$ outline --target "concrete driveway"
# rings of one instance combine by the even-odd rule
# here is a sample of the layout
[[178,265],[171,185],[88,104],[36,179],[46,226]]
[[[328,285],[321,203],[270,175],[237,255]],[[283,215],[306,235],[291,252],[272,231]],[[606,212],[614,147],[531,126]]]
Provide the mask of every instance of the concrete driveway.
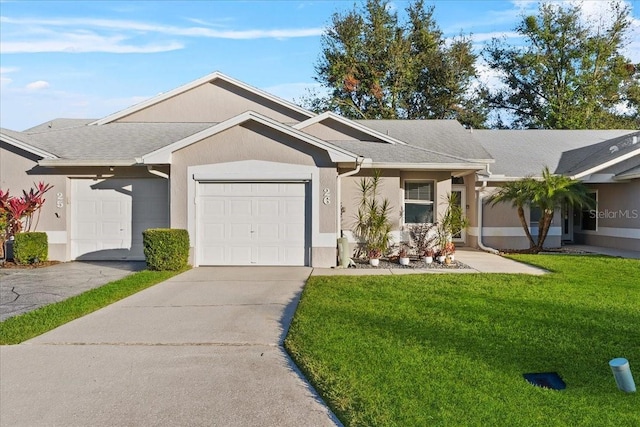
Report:
[[20,345],[0,347],[0,426],[62,425],[67,426],[179,425],[184,426],[330,426],[339,424],[297,371],[281,346],[304,284],[311,272],[311,268],[225,267],[215,268],[201,267],[189,271],[119,302]]

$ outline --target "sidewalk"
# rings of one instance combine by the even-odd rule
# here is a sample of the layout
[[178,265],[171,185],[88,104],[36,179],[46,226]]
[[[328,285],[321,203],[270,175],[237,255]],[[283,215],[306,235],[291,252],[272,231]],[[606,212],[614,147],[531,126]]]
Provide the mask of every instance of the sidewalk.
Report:
[[522,274],[541,275],[547,273],[546,270],[519,262],[497,255],[469,248],[458,248],[456,251],[456,260],[470,267],[466,269],[417,269],[405,268],[357,269],[351,268],[347,269],[335,268],[314,268],[311,276],[358,275],[393,275],[420,274],[442,274],[497,273]]

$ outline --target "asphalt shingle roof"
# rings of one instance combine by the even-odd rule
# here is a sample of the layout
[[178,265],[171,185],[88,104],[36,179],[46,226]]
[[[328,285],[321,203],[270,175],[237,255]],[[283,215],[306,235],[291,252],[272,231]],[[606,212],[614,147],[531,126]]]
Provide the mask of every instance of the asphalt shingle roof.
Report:
[[357,122],[389,136],[415,146],[466,159],[491,159],[491,155],[485,149],[474,137],[476,130],[465,129],[457,120],[355,120]]
[[180,140],[201,131],[214,125],[214,123],[115,123],[101,126],[82,126],[32,133],[6,133],[10,136],[17,134],[16,138],[33,146],[54,154],[63,159],[74,160],[131,160]]
[[510,177],[539,176],[545,164],[553,173],[561,173],[567,171],[581,159],[588,151],[566,154],[563,160],[563,153],[578,149],[591,150],[590,146],[634,133],[634,130],[474,130],[474,136],[496,161],[490,168],[492,174],[503,175]]
[[360,141],[356,140],[352,141],[328,141],[333,145],[346,150],[363,157],[372,159],[373,162],[388,163],[463,163],[469,162],[467,160],[448,155],[430,151],[422,148],[409,145],[390,144],[383,142]]

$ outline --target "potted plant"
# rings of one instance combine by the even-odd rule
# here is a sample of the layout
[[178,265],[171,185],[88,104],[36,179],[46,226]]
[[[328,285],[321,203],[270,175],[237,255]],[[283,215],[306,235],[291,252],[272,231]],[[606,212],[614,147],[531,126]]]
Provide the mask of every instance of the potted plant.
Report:
[[431,250],[431,256],[433,259],[434,253],[433,247],[437,244],[438,233],[437,235],[437,225],[430,223],[409,224],[409,231],[412,243],[416,248],[417,252],[422,256],[426,256],[427,251]]
[[444,264],[446,257],[446,255],[442,249],[437,252],[436,258],[439,263]]
[[368,256],[370,265],[374,267],[378,267],[380,258],[382,255],[382,251],[378,248],[370,248],[368,252]]
[[445,246],[443,252],[445,255],[445,263],[449,264],[454,261],[455,248],[455,244],[450,241],[445,244]]
[[410,261],[408,254],[408,248],[404,245],[403,244],[400,248],[399,253],[399,261],[400,265],[406,266],[409,265]]
[[431,248],[429,248],[424,251],[423,259],[426,265],[432,264],[435,251]]

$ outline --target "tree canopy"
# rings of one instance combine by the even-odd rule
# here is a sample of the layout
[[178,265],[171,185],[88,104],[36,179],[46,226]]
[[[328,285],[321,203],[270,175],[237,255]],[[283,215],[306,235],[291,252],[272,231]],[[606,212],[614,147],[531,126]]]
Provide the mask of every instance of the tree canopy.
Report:
[[406,10],[406,21],[402,22],[387,0],[367,0],[362,10],[354,9],[345,13],[334,13],[330,26],[322,38],[322,52],[316,67],[316,80],[331,92],[327,98],[312,98],[306,100],[307,107],[317,110],[331,110],[349,118],[366,119],[458,119],[461,123],[481,128],[486,120],[487,113],[480,98],[472,89],[472,84],[476,75],[476,56],[473,52],[470,38],[462,35],[447,43],[433,17],[434,7],[425,7],[423,0],[416,0],[410,3]]
[[[581,6],[575,5],[541,4],[537,15],[525,16],[515,30],[523,37],[524,45],[520,46],[509,45],[505,40],[495,39],[484,49],[483,56],[491,69],[498,72],[503,86],[486,92],[486,97],[490,108],[507,113],[506,121],[512,121],[511,126],[524,128],[570,129],[640,128],[640,64],[634,64],[621,53],[626,43],[627,34],[631,30],[630,9],[619,2],[609,2],[611,11],[608,23],[603,19],[596,23],[588,22],[582,17]],[[501,116],[498,122],[506,120]]]

